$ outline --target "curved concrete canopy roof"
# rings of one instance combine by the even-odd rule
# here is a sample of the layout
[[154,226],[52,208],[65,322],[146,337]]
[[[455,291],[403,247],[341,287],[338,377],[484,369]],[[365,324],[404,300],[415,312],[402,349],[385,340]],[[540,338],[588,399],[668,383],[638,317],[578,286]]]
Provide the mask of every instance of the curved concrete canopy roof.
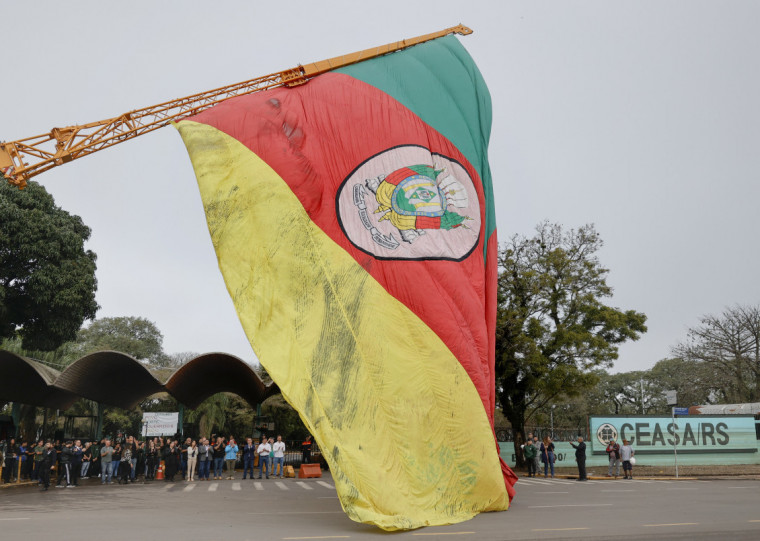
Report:
[[176,398],[181,403],[192,409],[198,407],[205,399],[219,392],[230,392],[238,395],[245,400],[253,407],[262,402],[268,397],[279,392],[278,386],[274,385],[266,386],[252,368],[240,359],[232,355],[223,353],[208,353],[192,359],[177,370],[168,380],[165,385],[166,390]]
[[61,373],[56,370],[22,356],[0,349],[0,395],[5,401],[32,404],[57,409],[67,409],[78,399],[77,395],[55,387],[51,385]]
[[127,354],[113,351],[99,351],[78,359],[68,366],[55,381],[55,386],[66,390],[74,394],[99,402],[129,409],[137,405],[143,398],[164,390],[163,386],[154,377],[143,364]]
[[210,353],[199,356],[189,361],[175,371],[164,384],[157,380],[144,365],[129,355],[113,351],[103,351],[92,353],[73,362],[62,373],[34,361],[0,349],[0,402],[15,402],[66,410],[79,396],[105,404],[130,409],[134,407],[143,399],[159,392],[168,392],[188,408],[196,408],[211,395],[221,392],[231,392],[239,395],[253,407],[280,391],[275,384],[266,386],[251,367],[235,356],[223,353]]

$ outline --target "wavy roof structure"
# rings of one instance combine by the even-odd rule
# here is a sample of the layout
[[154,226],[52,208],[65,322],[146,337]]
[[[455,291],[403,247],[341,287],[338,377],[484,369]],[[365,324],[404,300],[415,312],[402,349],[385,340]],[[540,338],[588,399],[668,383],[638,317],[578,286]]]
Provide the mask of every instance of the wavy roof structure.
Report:
[[197,408],[207,397],[220,392],[232,392],[244,399],[253,407],[280,391],[275,384],[265,385],[254,370],[239,358],[225,353],[207,353],[194,358],[180,367],[162,384],[142,363],[127,354],[114,351],[101,351],[89,354],[73,362],[61,372],[33,360],[4,350],[0,350],[0,402],[13,402],[66,410],[80,397],[127,409],[135,407],[141,400],[160,392],[167,392],[188,408]]

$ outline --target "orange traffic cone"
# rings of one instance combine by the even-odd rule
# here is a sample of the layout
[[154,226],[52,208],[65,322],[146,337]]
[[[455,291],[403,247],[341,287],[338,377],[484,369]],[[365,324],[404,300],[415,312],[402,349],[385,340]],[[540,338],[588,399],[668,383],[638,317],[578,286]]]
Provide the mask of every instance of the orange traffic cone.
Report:
[[163,460],[159,465],[156,475],[156,480],[164,480],[164,471]]

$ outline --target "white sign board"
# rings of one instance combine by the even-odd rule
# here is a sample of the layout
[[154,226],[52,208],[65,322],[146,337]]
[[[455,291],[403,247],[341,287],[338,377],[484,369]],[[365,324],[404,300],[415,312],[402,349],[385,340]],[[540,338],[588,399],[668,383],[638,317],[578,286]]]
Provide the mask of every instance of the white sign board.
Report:
[[675,390],[669,390],[664,392],[666,398],[667,404],[668,405],[673,406],[677,404],[677,391]]
[[143,428],[142,435],[148,437],[171,435],[176,434],[177,430],[179,416],[179,412],[143,412]]

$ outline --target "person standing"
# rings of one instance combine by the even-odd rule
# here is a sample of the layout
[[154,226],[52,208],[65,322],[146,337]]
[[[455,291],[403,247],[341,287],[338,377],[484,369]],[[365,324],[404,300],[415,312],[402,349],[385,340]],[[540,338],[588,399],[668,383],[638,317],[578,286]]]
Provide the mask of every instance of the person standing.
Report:
[[212,449],[207,439],[201,438],[199,446],[198,467],[198,477],[201,481],[205,480],[208,481],[211,461],[213,460]]
[[[73,457],[72,445],[72,441],[66,441],[63,448],[61,450],[61,454],[59,460],[60,469],[57,481],[56,488],[72,487],[72,478],[71,473]],[[65,478],[66,485],[61,484]]]
[[224,437],[218,436],[216,442],[213,447],[214,469],[214,478],[220,480],[222,479],[223,464],[225,452]]
[[551,472],[551,477],[554,478],[554,464],[556,459],[554,451],[555,447],[550,437],[549,436],[545,436],[540,448],[541,456],[541,460],[544,464],[544,477],[547,477],[550,469]]
[[242,453],[244,469],[243,476],[244,481],[249,471],[250,473],[250,479],[254,478],[253,472],[255,459],[256,447],[254,446],[252,438],[249,437],[246,444],[243,448]]
[[153,480],[155,476],[157,461],[158,452],[157,451],[155,440],[151,440],[146,443],[145,457],[146,467],[145,474],[145,478],[149,480]]
[[234,479],[234,475],[237,458],[237,454],[239,449],[233,437],[231,435],[228,444],[225,448],[225,459],[227,467],[228,480]]
[[194,481],[194,476],[196,465],[198,458],[199,451],[196,440],[192,440],[190,447],[188,447],[186,452],[187,460],[187,477],[186,477],[188,481]]
[[623,465],[624,479],[633,479],[632,474],[632,460],[635,452],[627,439],[623,440],[624,445],[620,449],[620,457],[622,461]]
[[282,436],[278,434],[277,441],[273,443],[274,466],[272,471],[275,478],[277,476],[278,466],[279,464],[279,476],[281,479],[284,478],[284,453],[286,449],[285,443],[282,440]]
[[19,453],[19,447],[16,445],[15,438],[11,438],[6,446],[4,454],[3,481],[5,483],[9,483],[13,477],[14,479],[16,475],[17,460]]
[[85,442],[82,455],[81,479],[88,479],[88,475],[90,466],[92,461],[92,451],[91,442]]
[[47,491],[49,487],[51,471],[55,466],[57,458],[57,454],[50,441],[48,441],[45,445],[39,461],[39,469],[38,473],[40,481],[42,485],[42,490]]
[[112,484],[113,466],[113,459],[114,449],[111,445],[111,440],[107,437],[101,447],[99,452],[101,465],[101,484]]
[[181,472],[183,480],[187,478],[187,460],[188,456],[187,451],[191,445],[191,439],[189,436],[185,441],[180,447],[181,465]]
[[271,446],[266,439],[262,439],[262,440],[257,449],[257,453],[259,457],[259,474],[258,479],[262,479],[262,475],[265,469],[266,471],[266,478],[269,479],[269,467],[268,469],[269,462],[268,458],[271,451]]
[[575,450],[576,462],[577,462],[579,474],[578,481],[587,481],[586,466],[586,445],[583,440],[583,438],[579,436],[577,439],[578,444],[577,445],[570,442],[570,444]]
[[523,448],[523,454],[527,465],[528,471],[528,477],[535,477],[536,471],[535,462],[534,460],[538,452],[536,448],[533,444],[532,437],[529,436]]
[[118,484],[127,484],[131,482],[132,462],[132,445],[127,442],[124,443],[119,467]]
[[620,472],[620,447],[612,437],[608,443],[606,449],[609,459],[609,464],[607,477],[613,477],[613,469],[615,472],[614,476],[617,478]]
[[166,482],[175,482],[174,478],[178,471],[180,463],[180,451],[175,440],[172,440],[164,452],[164,457],[166,472]]
[[312,436],[308,435],[306,439],[302,444],[302,463],[307,464],[311,461],[312,441]]
[[83,455],[84,451],[81,445],[81,440],[76,440],[72,448],[71,474],[72,482],[72,486],[78,486],[78,482],[81,475]]
[[34,461],[32,473],[32,480],[40,480],[39,474],[41,466],[41,462],[43,458],[43,454],[45,451],[45,444],[43,440],[39,440],[38,444],[34,448]]

